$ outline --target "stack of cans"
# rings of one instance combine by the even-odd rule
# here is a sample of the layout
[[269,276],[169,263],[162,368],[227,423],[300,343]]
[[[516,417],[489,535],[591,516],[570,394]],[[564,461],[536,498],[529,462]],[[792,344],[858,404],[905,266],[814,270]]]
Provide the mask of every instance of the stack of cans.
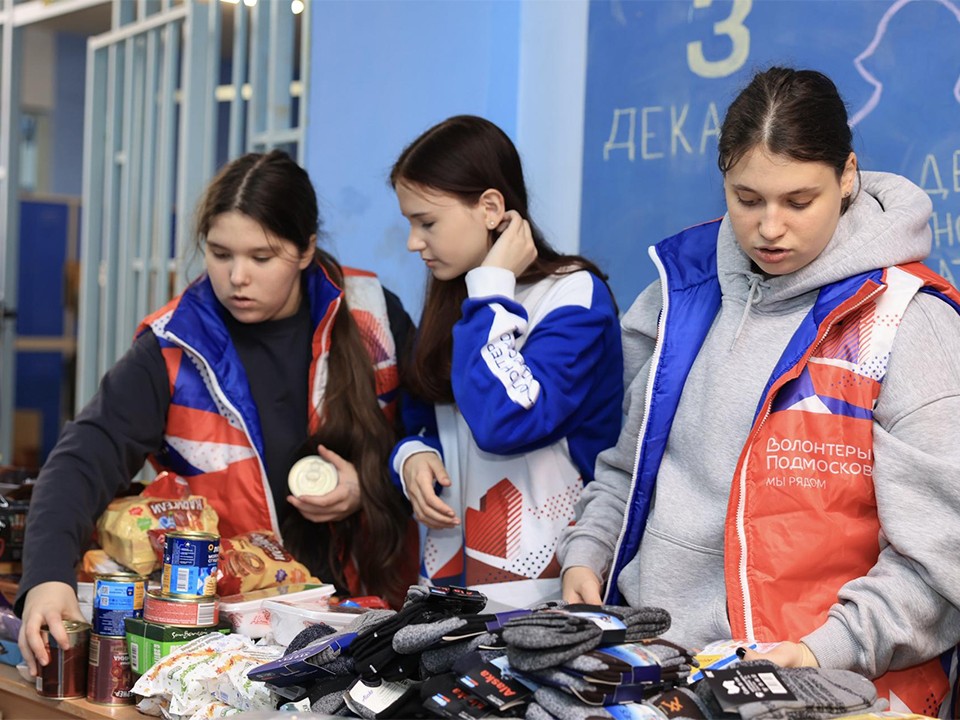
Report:
[[218,534],[190,531],[174,531],[166,533],[160,591],[147,591],[145,599],[143,619],[149,622],[192,628],[216,626],[219,619],[219,603],[216,593],[217,567],[221,542]]
[[138,618],[143,616],[146,581],[144,577],[131,573],[97,574],[94,579],[94,596],[92,622],[92,630],[89,641],[89,655],[86,696],[90,702],[109,705],[133,704],[131,665],[125,634],[125,622],[127,618]]

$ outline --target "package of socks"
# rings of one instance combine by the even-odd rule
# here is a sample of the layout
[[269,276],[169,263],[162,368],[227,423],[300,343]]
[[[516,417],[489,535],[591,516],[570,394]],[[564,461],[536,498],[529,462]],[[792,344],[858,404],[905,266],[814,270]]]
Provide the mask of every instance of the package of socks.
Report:
[[303,685],[326,672],[317,660],[318,657],[338,653],[347,648],[356,637],[356,633],[337,633],[337,634],[288,654],[274,661],[263,664],[251,670],[247,675],[250,680],[268,682],[276,686]]

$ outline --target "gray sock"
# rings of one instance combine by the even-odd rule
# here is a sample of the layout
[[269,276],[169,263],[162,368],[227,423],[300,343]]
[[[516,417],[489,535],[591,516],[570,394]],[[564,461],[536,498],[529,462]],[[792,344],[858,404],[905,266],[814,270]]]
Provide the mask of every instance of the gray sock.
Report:
[[545,711],[559,720],[586,720],[593,718],[611,719],[614,717],[602,707],[588,705],[579,701],[565,692],[548,687],[542,687],[535,690],[534,697],[536,703],[542,706]]
[[546,711],[542,706],[535,702],[533,702],[528,704],[524,716],[526,720],[559,720]]
[[485,662],[502,656],[505,652],[501,650],[481,650],[480,647],[490,642],[491,634],[485,634],[459,642],[424,651],[421,655],[421,670],[426,672],[421,674],[426,677],[451,671],[455,663],[462,657],[475,651],[479,651],[480,655]]
[[[392,610],[382,610],[374,609],[361,614],[346,628],[336,633],[319,638],[310,644],[319,644],[357,632],[367,627],[381,623],[397,613]],[[327,647],[314,656],[313,660],[316,664],[326,668],[340,657],[342,650],[338,648]],[[353,672],[353,658],[344,658],[344,660],[349,659],[350,667],[349,672]],[[344,666],[337,665],[338,670]],[[333,674],[341,674],[340,671]]]
[[467,624],[467,620],[459,617],[453,617],[435,622],[409,625],[398,630],[392,638],[392,646],[394,651],[403,654],[412,654],[423,651],[432,646],[441,642],[443,636],[451,633]]
[[660,636],[669,629],[671,624],[671,617],[666,609],[655,607],[642,607],[636,608],[617,606],[603,606],[604,610],[622,619],[627,627],[625,642],[635,642],[639,640]]
[[396,611],[388,609],[371,609],[366,612],[360,614],[348,625],[344,628],[343,632],[354,632],[358,633],[368,627],[380,624],[396,614]]
[[740,706],[739,712],[742,720],[813,720],[857,713],[862,714],[887,710],[887,700],[878,698],[876,687],[870,680],[852,671],[804,667],[800,668],[776,668],[786,687],[797,697],[796,701],[763,701]]
[[317,713],[328,715],[339,715],[343,714],[341,711],[347,708],[344,700],[342,691],[338,691],[322,696],[311,705],[311,711]]
[[507,622],[501,634],[507,646],[507,656],[512,666],[519,670],[534,670],[557,666],[598,646],[602,636],[602,629],[587,619],[550,612],[543,612],[512,619]]

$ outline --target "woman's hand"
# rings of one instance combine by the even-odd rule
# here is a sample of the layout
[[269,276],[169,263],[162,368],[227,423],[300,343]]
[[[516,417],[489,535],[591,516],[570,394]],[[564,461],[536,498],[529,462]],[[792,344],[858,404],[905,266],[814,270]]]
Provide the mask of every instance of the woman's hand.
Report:
[[535,261],[538,255],[529,222],[521,217],[517,211],[509,210],[504,214],[504,218],[497,229],[500,234],[491,247],[481,265],[491,267],[498,267],[510,270],[518,278]]
[[596,605],[602,605],[601,589],[602,585],[600,580],[592,570],[584,566],[571,566],[562,573],[562,598],[569,603],[582,603]]
[[780,643],[773,649],[765,653],[760,653],[747,648],[742,660],[749,661],[765,660],[783,667],[820,667],[817,659],[805,644],[785,641]]
[[460,524],[455,511],[440,499],[434,488],[435,483],[448,488],[451,482],[442,461],[438,455],[432,452],[418,452],[407,458],[403,465],[403,479],[407,495],[410,500],[416,519],[428,528],[435,529],[451,528]]
[[354,465],[337,454],[321,445],[317,445],[320,457],[332,463],[338,471],[338,484],[332,491],[323,495],[303,495],[298,497],[291,495],[287,497],[288,502],[293,506],[307,519],[314,523],[331,522],[342,520],[361,509],[361,496],[358,473]]
[[68,584],[56,580],[36,585],[28,591],[24,603],[21,626],[18,639],[18,645],[31,674],[36,677],[41,665],[46,666],[50,661],[49,653],[43,642],[40,631],[42,625],[47,625],[50,633],[61,647],[69,647],[69,639],[63,623],[63,619],[69,619],[83,621],[75,590]]

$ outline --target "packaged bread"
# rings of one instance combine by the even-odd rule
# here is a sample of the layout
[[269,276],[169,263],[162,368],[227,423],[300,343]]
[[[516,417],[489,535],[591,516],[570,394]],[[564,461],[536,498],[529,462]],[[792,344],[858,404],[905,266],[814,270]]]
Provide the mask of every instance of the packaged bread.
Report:
[[224,596],[283,585],[319,582],[304,565],[295,560],[289,552],[285,550],[274,533],[267,530],[260,530],[227,539],[221,539],[221,543],[217,574],[217,595]]
[[120,564],[139,574],[147,575],[161,566],[163,549],[166,533],[173,530],[189,530],[217,533],[218,523],[217,513],[201,495],[167,499],[140,495],[118,498],[111,502],[98,521],[97,527],[99,544],[106,553]]

